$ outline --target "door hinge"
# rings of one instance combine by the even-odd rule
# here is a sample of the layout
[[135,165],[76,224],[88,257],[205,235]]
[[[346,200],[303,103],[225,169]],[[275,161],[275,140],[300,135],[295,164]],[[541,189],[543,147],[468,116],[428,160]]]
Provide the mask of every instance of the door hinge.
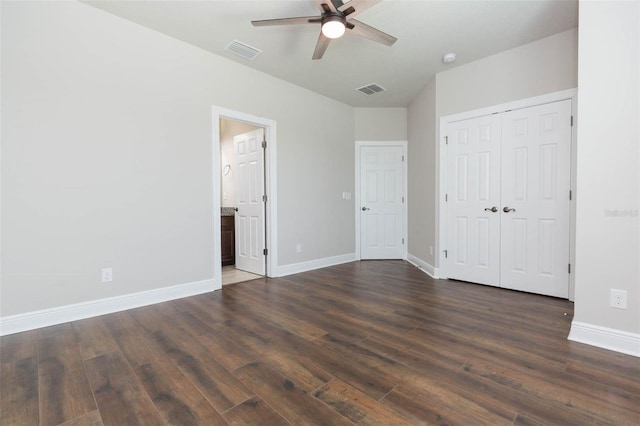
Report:
[[445,138],[445,144],[448,144],[448,136],[443,137]]
[[262,198],[263,202],[266,203],[267,201],[267,195],[263,195]]
[[568,273],[571,274],[571,264],[568,264]]
[[570,126],[573,127],[574,123],[574,119],[573,114],[570,118]]
[[405,241],[404,237],[403,239],[402,237],[402,245],[404,245]]
[[572,200],[572,190],[569,190],[569,200]]
[[402,198],[402,202],[404,205],[405,200],[404,195]]
[[264,248],[266,249],[263,249],[263,255],[266,255],[264,256],[268,255],[268,249]]
[[402,156],[402,162],[406,161],[405,160],[405,156],[403,154]]
[[445,194],[445,202],[448,202],[448,194]]
[[267,145],[267,144],[266,140],[263,140],[261,145],[263,149],[266,149]]
[[448,257],[448,250],[444,250],[445,259],[446,258]]

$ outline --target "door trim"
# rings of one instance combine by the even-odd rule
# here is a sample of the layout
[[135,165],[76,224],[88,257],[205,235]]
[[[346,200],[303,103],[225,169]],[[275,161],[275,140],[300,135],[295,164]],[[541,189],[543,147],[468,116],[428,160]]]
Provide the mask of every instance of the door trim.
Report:
[[[574,195],[570,203],[569,232],[569,257],[571,265],[575,265],[575,210],[576,190],[575,186],[576,178],[577,104],[577,89],[573,88],[538,96],[442,117],[439,120],[439,140],[436,146],[436,155],[438,159],[436,163],[439,168],[437,175],[439,179],[436,207],[437,228],[436,245],[438,265],[436,269],[438,273],[437,278],[448,278],[447,264],[444,253],[447,246],[447,204],[445,200],[445,195],[447,191],[447,147],[445,137],[450,123],[512,110],[532,107],[564,100],[572,100],[572,114],[574,120],[571,132],[570,188]],[[575,274],[573,268],[569,277],[569,300],[574,300],[575,286]]]
[[212,157],[213,165],[212,169],[213,219],[213,273],[215,289],[222,289],[222,272],[220,248],[221,244],[220,225],[221,190],[220,143],[220,119],[227,119],[242,122],[265,129],[265,139],[267,143],[267,148],[265,152],[265,185],[267,196],[265,226],[267,232],[265,246],[268,251],[265,274],[269,277],[273,277],[277,269],[277,243],[278,239],[277,218],[277,181],[276,170],[277,124],[274,120],[228,109],[217,106],[212,106]]
[[408,233],[407,229],[408,223],[408,184],[408,170],[407,141],[356,141],[355,146],[355,211],[355,256],[356,260],[362,260],[360,239],[361,239],[360,227],[361,223],[360,204],[360,147],[401,147],[404,158],[403,165],[403,195],[404,199],[402,216],[403,224],[403,228],[402,232],[404,240],[404,245],[402,253],[402,259],[406,260],[408,251]]

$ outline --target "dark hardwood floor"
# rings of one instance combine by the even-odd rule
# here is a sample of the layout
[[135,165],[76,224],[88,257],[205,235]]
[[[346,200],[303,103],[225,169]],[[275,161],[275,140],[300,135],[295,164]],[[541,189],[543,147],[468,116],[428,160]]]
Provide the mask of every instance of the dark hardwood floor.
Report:
[[458,282],[433,280],[410,264],[399,261],[356,262],[277,279],[260,279],[226,287],[221,291],[0,338],[0,424],[5,425],[238,425],[444,424],[531,425],[640,425],[640,359],[567,341],[574,306],[569,301]]

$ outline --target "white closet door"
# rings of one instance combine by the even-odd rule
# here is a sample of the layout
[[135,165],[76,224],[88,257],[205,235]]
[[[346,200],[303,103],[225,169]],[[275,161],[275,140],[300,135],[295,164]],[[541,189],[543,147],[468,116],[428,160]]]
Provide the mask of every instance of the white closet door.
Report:
[[570,189],[571,113],[571,100],[548,104],[504,113],[502,117],[502,159],[501,224],[501,287],[566,298],[568,293]]
[[498,286],[500,281],[500,166],[500,147],[501,135],[500,116],[491,115],[450,124],[448,134],[448,203],[447,243],[448,251],[448,274],[450,278]]

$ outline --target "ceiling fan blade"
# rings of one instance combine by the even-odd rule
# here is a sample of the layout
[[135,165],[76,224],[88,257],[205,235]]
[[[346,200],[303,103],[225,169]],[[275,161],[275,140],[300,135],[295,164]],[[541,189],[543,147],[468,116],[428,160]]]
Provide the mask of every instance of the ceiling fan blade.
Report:
[[314,23],[320,23],[321,19],[316,16],[309,16],[307,17],[297,17],[277,19],[257,20],[251,21],[253,26],[271,26],[290,25],[294,25]]
[[322,13],[333,12],[337,11],[331,0],[315,0],[315,2]]
[[322,58],[331,41],[331,39],[326,37],[321,31],[320,33],[312,59],[317,60]]
[[[345,13],[346,16],[349,16],[349,18],[354,17],[381,2],[383,0],[352,0],[345,3],[341,6],[339,8],[340,11]],[[352,9],[355,11],[348,13],[348,9]]]
[[348,31],[352,34],[358,35],[363,37],[383,44],[389,46],[393,45],[398,39],[364,23],[360,21],[351,18],[348,22],[354,25],[352,29],[350,26],[347,27]]

